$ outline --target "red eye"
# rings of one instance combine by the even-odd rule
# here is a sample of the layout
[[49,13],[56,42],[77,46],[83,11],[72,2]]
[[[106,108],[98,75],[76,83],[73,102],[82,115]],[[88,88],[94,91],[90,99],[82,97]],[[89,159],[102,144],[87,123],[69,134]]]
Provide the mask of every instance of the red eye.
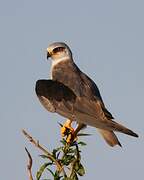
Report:
[[55,53],[59,52],[64,51],[65,48],[63,47],[58,47],[54,49],[53,48],[53,53]]

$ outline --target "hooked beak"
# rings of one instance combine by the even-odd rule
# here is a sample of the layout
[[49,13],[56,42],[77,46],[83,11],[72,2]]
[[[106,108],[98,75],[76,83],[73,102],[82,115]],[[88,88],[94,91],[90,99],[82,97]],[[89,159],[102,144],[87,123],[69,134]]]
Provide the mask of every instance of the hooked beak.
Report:
[[47,50],[47,59],[52,56],[50,54]]

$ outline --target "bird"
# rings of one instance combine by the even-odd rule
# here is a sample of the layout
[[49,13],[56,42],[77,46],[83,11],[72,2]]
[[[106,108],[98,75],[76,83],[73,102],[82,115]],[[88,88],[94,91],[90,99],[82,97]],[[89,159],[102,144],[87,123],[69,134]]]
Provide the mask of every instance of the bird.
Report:
[[[82,129],[88,126],[96,127],[100,133],[107,143],[109,145],[112,147],[116,145],[122,146],[115,133],[118,132],[126,134],[135,137],[139,137],[136,133],[124,126],[116,122],[113,116],[107,109],[104,103],[99,90],[95,82],[83,72],[79,68],[75,63],[72,52],[70,48],[66,43],[62,42],[54,42],[48,46],[47,51],[47,58],[52,60],[51,68],[50,79],[43,79],[37,80],[35,88],[36,93],[39,100],[44,107],[49,111],[53,113],[57,113],[67,119],[62,128],[60,132],[64,135],[67,128],[76,134]],[[77,128],[74,130],[72,127],[72,122],[77,121]]]

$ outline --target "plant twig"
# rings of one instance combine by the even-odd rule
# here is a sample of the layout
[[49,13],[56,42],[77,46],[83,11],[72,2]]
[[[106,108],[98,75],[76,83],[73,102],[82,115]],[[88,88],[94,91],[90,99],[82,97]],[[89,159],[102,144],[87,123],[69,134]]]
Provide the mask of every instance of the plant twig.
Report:
[[34,140],[32,136],[30,135],[23,129],[22,132],[25,136],[28,140],[29,138],[29,141],[33,144],[45,154],[46,154],[48,158],[56,164],[58,172],[62,172],[63,171],[63,167],[61,165],[52,155],[52,154],[47,151],[43,146],[39,144],[39,141]]
[[29,180],[33,180],[32,172],[31,168],[32,170],[32,162],[33,164],[32,158],[29,152],[25,146],[25,150],[27,154],[29,159],[28,162],[27,169],[29,177]]

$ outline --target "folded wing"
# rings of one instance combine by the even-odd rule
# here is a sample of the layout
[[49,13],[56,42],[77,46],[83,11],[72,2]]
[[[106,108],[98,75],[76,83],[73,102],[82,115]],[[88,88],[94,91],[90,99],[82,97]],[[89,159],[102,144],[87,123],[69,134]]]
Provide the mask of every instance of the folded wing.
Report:
[[68,118],[72,117],[72,113],[73,105],[76,99],[76,97],[72,90],[71,90],[67,87],[61,83],[56,81],[51,80],[47,80],[41,79],[43,80],[38,80],[36,83],[35,90],[38,97],[41,103],[48,111],[52,112],[56,112]]

